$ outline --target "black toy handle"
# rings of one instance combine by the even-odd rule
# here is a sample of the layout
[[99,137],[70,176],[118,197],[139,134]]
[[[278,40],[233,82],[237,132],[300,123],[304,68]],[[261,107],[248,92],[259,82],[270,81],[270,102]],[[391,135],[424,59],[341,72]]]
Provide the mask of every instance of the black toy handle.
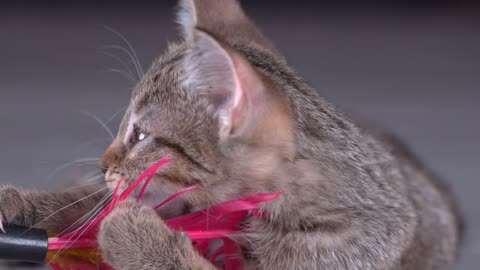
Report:
[[0,231],[0,259],[22,262],[44,263],[48,249],[48,234],[46,230],[31,228],[27,228],[14,225],[4,225],[5,233]]

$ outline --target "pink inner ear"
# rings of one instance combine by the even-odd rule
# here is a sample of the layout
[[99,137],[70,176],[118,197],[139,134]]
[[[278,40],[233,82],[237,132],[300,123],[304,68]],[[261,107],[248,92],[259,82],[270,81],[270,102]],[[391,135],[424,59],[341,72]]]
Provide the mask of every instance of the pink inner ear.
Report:
[[[223,269],[230,270],[239,270],[243,268],[241,249],[230,237],[242,231],[241,223],[248,215],[260,217],[266,214],[260,211],[259,203],[275,200],[282,192],[269,194],[263,193],[254,194],[240,199],[227,202],[199,211],[164,221],[172,230],[183,230],[186,235],[193,240],[193,244],[199,253],[209,259],[213,264],[217,264],[217,258],[223,254]],[[69,264],[68,257],[62,256],[62,251],[72,249],[86,250],[99,248],[96,237],[100,223],[120,201],[124,200],[145,180],[137,200],[143,196],[146,187],[158,169],[171,161],[166,156],[146,170],[133,184],[128,187],[119,195],[119,190],[122,180],[117,184],[111,201],[95,219],[82,225],[68,234],[54,238],[49,238],[48,249],[58,252],[48,263],[55,269],[62,269],[61,265]],[[97,261],[94,265],[92,261],[84,260],[84,265],[80,269],[111,269],[109,266]],[[197,185],[179,191],[154,208],[163,206],[175,198],[198,187]],[[215,251],[211,252],[209,245],[212,239],[221,239],[225,244]]]
[[250,64],[246,59],[231,47],[200,30],[194,30],[193,39],[188,41],[189,48],[183,62],[183,67],[186,75],[184,76],[182,81],[186,86],[199,95],[208,99],[213,108],[217,110],[219,116],[220,130],[220,137],[225,138],[232,136],[241,136],[255,129],[254,126],[259,113],[266,107],[265,89],[263,78]]
[[238,136],[251,136],[253,131],[257,125],[261,125],[260,119],[262,118],[262,114],[266,107],[268,106],[265,92],[266,88],[260,76],[257,72],[244,57],[240,55],[232,49],[226,48],[225,51],[230,58],[233,71],[233,81],[235,86],[234,88],[232,101],[229,105],[229,118],[230,130],[229,135]]

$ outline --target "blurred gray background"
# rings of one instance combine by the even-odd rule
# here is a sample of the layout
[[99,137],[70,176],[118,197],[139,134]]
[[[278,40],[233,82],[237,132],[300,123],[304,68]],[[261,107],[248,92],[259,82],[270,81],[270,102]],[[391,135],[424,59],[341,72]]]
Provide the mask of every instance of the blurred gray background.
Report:
[[[477,269],[480,252],[480,184],[478,178],[480,174],[480,120],[480,75],[480,12],[474,5],[457,1],[391,1],[356,2],[342,1],[334,5],[307,1],[244,1],[248,13],[287,56],[291,64],[314,86],[342,110],[378,121],[392,130],[410,144],[416,153],[450,184],[460,202],[467,221],[467,233],[459,262],[454,269]],[[66,168],[72,160],[98,157],[112,138],[94,118],[102,119],[115,132],[124,107],[128,102],[133,83],[118,73],[107,72],[110,68],[125,70],[109,53],[133,66],[125,52],[108,46],[126,46],[123,40],[102,25],[111,27],[126,37],[132,44],[144,69],[166,47],[167,41],[178,39],[177,26],[173,23],[175,1],[139,2],[80,2],[73,4],[38,1],[11,3],[0,3],[0,184],[13,184],[27,188],[56,188],[70,184],[79,172],[87,176],[98,170],[82,161]]]

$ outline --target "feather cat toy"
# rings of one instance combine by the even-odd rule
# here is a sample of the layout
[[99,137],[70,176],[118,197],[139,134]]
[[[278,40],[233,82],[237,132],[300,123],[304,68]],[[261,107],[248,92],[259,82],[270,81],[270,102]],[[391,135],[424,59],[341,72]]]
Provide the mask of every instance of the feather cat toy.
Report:
[[[92,221],[83,224],[68,234],[56,237],[48,237],[46,231],[33,228],[25,228],[14,226],[5,226],[6,233],[0,235],[0,258],[12,260],[36,262],[46,262],[55,270],[67,269],[72,270],[108,270],[113,269],[108,265],[103,263],[99,252],[96,238],[100,223],[120,201],[126,200],[129,196],[139,185],[144,183],[138,196],[137,201],[141,199],[146,188],[157,170],[172,160],[165,157],[149,168],[131,185],[119,194],[119,187],[121,183],[118,183],[110,202]],[[221,269],[230,270],[242,269],[243,265],[242,256],[238,256],[241,251],[237,243],[230,238],[242,230],[240,224],[248,215],[262,217],[263,213],[259,209],[259,203],[273,200],[278,197],[280,193],[269,194],[263,193],[258,193],[240,199],[227,202],[202,210],[174,218],[165,221],[168,226],[174,230],[182,230],[191,240],[197,251]],[[175,198],[198,187],[193,185],[176,193],[154,208],[159,208],[168,203]],[[210,244],[213,239],[223,240],[223,245],[213,250]]]

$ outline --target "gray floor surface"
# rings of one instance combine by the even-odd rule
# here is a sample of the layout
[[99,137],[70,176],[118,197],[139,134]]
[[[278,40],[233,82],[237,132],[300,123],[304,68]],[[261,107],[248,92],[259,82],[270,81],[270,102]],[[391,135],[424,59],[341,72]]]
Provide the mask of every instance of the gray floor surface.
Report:
[[[479,17],[473,13],[437,12],[394,12],[328,11],[315,7],[257,9],[251,4],[248,11],[287,56],[290,62],[312,85],[344,111],[360,115],[382,123],[403,138],[425,162],[450,183],[464,211],[468,227],[460,259],[453,269],[478,269],[478,258],[480,254],[480,181],[480,124],[480,75],[480,36]],[[49,188],[67,185],[79,171],[94,171],[88,166],[74,166],[58,171],[59,166],[75,159],[98,156],[110,141],[109,135],[90,115],[101,118],[115,131],[120,117],[115,113],[128,103],[132,83],[119,74],[106,72],[109,68],[122,68],[116,61],[102,52],[106,51],[128,60],[120,50],[108,50],[103,46],[124,45],[121,40],[101,25],[106,25],[117,30],[130,40],[144,68],[167,46],[167,41],[177,38],[171,4],[157,9],[139,6],[131,9],[100,8],[28,9],[0,9],[0,122],[2,126],[0,134],[0,185],[9,183],[28,188]]]

